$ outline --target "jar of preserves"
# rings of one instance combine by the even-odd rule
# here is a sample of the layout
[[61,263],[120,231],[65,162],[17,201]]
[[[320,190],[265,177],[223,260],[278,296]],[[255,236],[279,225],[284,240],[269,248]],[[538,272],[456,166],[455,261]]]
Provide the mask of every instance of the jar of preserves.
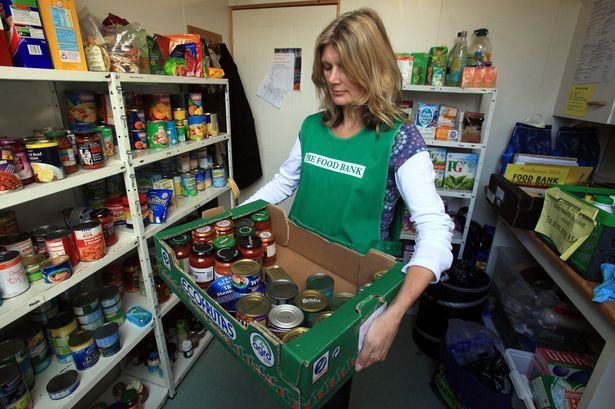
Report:
[[34,182],[34,175],[25,145],[22,139],[16,139],[0,138],[0,146],[10,145],[13,153],[13,158],[17,172],[23,185],[26,185]]
[[243,258],[250,259],[254,260],[262,264],[263,254],[263,247],[262,240],[257,236],[245,236],[239,238],[239,250]]
[[158,303],[161,304],[167,302],[170,298],[170,291],[167,284],[166,283],[163,279],[159,277],[155,277],[154,280],[157,297]]
[[217,237],[228,236],[232,236],[234,232],[234,223],[232,220],[228,219],[222,219],[224,220],[217,221],[214,228],[215,230],[215,236]]
[[215,279],[232,274],[231,273],[231,264],[236,261],[240,258],[240,253],[238,249],[234,248],[224,248],[216,250],[215,255],[215,262],[214,271]]
[[238,228],[237,227],[235,233],[237,237],[250,236],[251,236],[256,234],[256,230],[251,226],[242,226]]
[[170,245],[174,252],[178,261],[178,263],[182,271],[186,273],[190,273],[190,264],[189,259],[191,251],[191,246],[190,239],[188,234],[183,234],[170,238],[167,243]]
[[263,266],[269,266],[275,264],[277,259],[276,252],[276,244],[274,235],[269,231],[263,231],[257,236],[261,239],[263,248]]
[[92,211],[89,217],[93,220],[99,221],[101,223],[105,240],[107,247],[117,243],[119,239],[117,231],[115,229],[114,218],[111,212],[105,208],[97,209]]
[[139,286],[140,278],[141,274],[139,261],[138,257],[131,257],[123,261],[123,266],[122,266],[124,274],[124,285],[126,292],[135,293],[139,291]]
[[56,139],[58,143],[58,146],[63,167],[66,174],[70,174],[78,171],[77,159],[75,156],[72,144],[68,138],[68,131],[59,131],[55,132],[51,131],[53,132],[48,132],[45,136],[51,139]]
[[230,236],[223,236],[215,239],[213,243],[215,249],[218,250],[224,248],[236,248],[236,241],[234,237]]
[[263,231],[271,230],[271,225],[270,214],[265,210],[260,210],[260,211],[253,213],[250,217],[254,224],[255,229],[257,234]]
[[214,281],[214,267],[215,263],[214,248],[211,243],[197,243],[192,245],[189,261],[190,265],[190,272],[196,283],[201,288],[206,289]]
[[97,169],[105,166],[105,160],[103,140],[99,132],[91,130],[92,131],[83,131],[75,132],[76,141],[79,152],[79,159],[81,166],[85,169]]
[[214,229],[210,226],[203,226],[192,231],[192,239],[194,243],[214,242],[214,233],[215,235]]

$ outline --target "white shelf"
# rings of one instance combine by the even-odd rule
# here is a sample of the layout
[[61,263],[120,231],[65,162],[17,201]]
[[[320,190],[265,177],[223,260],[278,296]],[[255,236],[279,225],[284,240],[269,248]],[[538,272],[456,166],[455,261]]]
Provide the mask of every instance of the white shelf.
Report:
[[3,300],[3,304],[0,307],[0,328],[5,326],[46,302],[79,283],[136,247],[138,242],[137,237],[124,229],[119,231],[119,241],[114,245],[109,247],[107,255],[102,259],[91,262],[81,262],[77,265],[73,274],[69,279],[53,285],[45,283],[42,279],[31,284],[30,288],[22,294],[11,299]]
[[38,81],[80,82],[106,82],[108,73],[104,72],[74,71],[70,70],[44,69],[12,67],[0,67],[0,80]]
[[[409,240],[413,241],[416,240],[416,234],[410,232],[405,230],[402,230],[400,234],[400,239],[403,240]],[[460,244],[462,240],[462,232],[455,230],[453,233],[452,243],[455,244]]]
[[0,209],[6,208],[37,199],[98,180],[123,172],[126,166],[118,159],[112,158],[107,161],[105,166],[99,169],[95,169],[91,170],[81,169],[63,179],[52,182],[44,183],[32,183],[19,190],[11,192],[3,193],[0,197]]
[[[100,357],[98,362],[94,366],[83,371],[79,371],[80,384],[76,391],[67,397],[57,401],[51,400],[46,390],[46,386],[50,379],[56,375],[67,370],[76,368],[73,363],[59,363],[55,357],[52,358],[52,365],[36,376],[36,383],[32,393],[35,409],[56,408],[71,408],[116,365],[151,331],[154,325],[154,319],[146,326],[142,328],[127,321],[120,327],[120,335],[122,346],[121,350],[113,356],[107,357]],[[122,300],[122,307],[126,310],[135,305],[147,305],[147,298],[134,294],[126,293]]]
[[197,209],[201,206],[218,197],[231,189],[228,185],[221,188],[214,188],[212,187],[198,193],[198,195],[193,197],[178,197],[175,209],[170,209],[165,224],[151,224],[146,227],[146,237],[149,238],[161,231],[167,228],[186,215]]
[[165,316],[169,311],[179,303],[179,299],[177,295],[175,293],[171,292],[171,294],[170,299],[166,302],[162,304],[159,304],[159,317],[161,318]]
[[192,77],[170,76],[161,75],[141,74],[117,73],[116,74],[122,83],[144,83],[167,84],[171,83],[174,84],[201,84],[205,85],[210,84],[217,84],[219,85],[228,84],[228,79],[216,79]]
[[[142,409],[160,409],[166,400],[168,393],[167,389],[154,384],[142,382],[148,389],[149,393],[147,400],[139,407]],[[109,405],[116,402],[112,392],[113,384],[120,382],[128,384],[134,379],[124,373],[116,380],[113,383],[97,400],[92,403],[103,402]]]
[[469,199],[473,197],[472,191],[468,190],[456,190],[452,189],[436,188],[437,192],[441,197],[445,197],[462,198]]
[[478,143],[470,143],[457,141],[453,141],[432,139],[426,139],[425,141],[427,146],[440,147],[460,148],[469,149],[482,150],[487,149],[485,145]]
[[133,163],[135,167],[143,166],[154,162],[198,149],[230,139],[230,134],[221,134],[216,136],[196,141],[191,140],[173,145],[167,148],[157,149],[151,149],[131,151]]
[[446,86],[417,85],[412,85],[407,87],[403,87],[402,91],[429,92],[445,93],[466,94],[492,94],[497,92],[497,88],[466,88]]

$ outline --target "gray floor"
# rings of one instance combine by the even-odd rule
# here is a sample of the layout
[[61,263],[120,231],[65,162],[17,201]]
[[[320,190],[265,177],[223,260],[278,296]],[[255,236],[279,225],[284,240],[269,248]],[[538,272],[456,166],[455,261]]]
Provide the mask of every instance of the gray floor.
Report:
[[[403,408],[444,409],[429,387],[435,363],[415,346],[411,335],[414,316],[407,315],[404,319],[399,333],[386,361],[369,368],[354,377],[350,408],[355,409],[379,408],[394,409]],[[163,409],[208,408],[232,409],[237,408],[264,409],[282,409],[281,405],[249,374],[244,369],[218,341],[214,340],[206,350],[179,386],[174,399],[168,399]]]

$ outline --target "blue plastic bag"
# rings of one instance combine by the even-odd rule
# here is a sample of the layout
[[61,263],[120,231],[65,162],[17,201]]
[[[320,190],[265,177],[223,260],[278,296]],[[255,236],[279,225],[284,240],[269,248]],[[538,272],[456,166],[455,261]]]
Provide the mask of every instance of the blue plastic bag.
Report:
[[607,301],[615,301],[615,265],[608,263],[602,263],[601,266],[601,270],[603,277],[603,283],[598,286],[594,289],[594,294],[593,301],[601,303]]
[[501,174],[504,174],[507,164],[512,163],[515,154],[522,153],[540,155],[552,155],[551,140],[551,125],[545,125],[545,128],[532,126],[521,122],[517,122],[512,132],[510,140],[502,155]]
[[561,156],[573,157],[577,159],[579,166],[584,166],[597,167],[600,156],[600,145],[598,137],[598,128],[594,127],[575,128],[567,127],[561,127],[558,131],[556,137],[556,146]]

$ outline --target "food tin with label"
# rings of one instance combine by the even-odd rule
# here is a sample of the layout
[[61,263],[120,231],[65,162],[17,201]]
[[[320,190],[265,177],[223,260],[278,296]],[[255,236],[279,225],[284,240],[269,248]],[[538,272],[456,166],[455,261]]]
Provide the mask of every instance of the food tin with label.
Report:
[[157,121],[150,121],[146,122],[146,131],[148,143],[148,147],[151,149],[165,148],[169,146],[169,136],[167,133],[167,121],[163,120],[159,120]]
[[130,144],[132,150],[142,150],[148,148],[148,143],[147,134],[145,130],[130,130]]
[[11,146],[0,146],[0,193],[5,193],[21,189],[23,184],[19,176],[17,165]]
[[7,251],[18,251],[23,259],[24,258],[35,254],[35,250],[30,234],[26,233],[18,233],[0,237],[0,250]]
[[249,323],[254,322],[260,323],[265,326],[267,326],[267,316],[271,308],[271,302],[261,293],[252,293],[238,300],[236,304],[236,310],[235,317],[244,327],[248,327]]
[[327,274],[323,272],[319,272],[311,275],[306,279],[306,288],[311,290],[315,290],[319,291],[325,295],[329,299],[333,296],[334,290],[334,279]]
[[74,333],[70,338],[68,342],[68,345],[71,351],[75,367],[79,370],[85,370],[95,365],[99,359],[99,352],[95,343],[93,333],[86,330]]
[[19,232],[19,228],[15,212],[11,210],[2,210],[0,213],[0,236],[18,233]]
[[44,225],[33,230],[31,233],[36,250],[37,253],[47,255],[47,247],[45,241],[46,236],[51,232],[62,229],[60,226],[50,225]]
[[74,315],[70,312],[63,312],[50,319],[47,324],[47,328],[49,336],[50,343],[59,362],[64,363],[72,361],[71,351],[68,345],[68,341],[71,335],[75,333],[79,330],[77,322]]
[[289,281],[294,282],[294,281],[282,267],[278,265],[273,265],[271,266],[263,267],[263,271],[264,283],[268,284],[274,281],[281,280],[285,280]]
[[186,93],[186,105],[188,108],[187,112],[189,117],[190,116],[203,115],[203,107],[202,94],[199,92],[195,93]]
[[59,313],[59,307],[58,303],[55,298],[54,298],[49,301],[44,303],[38,307],[33,310],[30,314],[30,320],[46,327],[49,320],[54,317]]
[[14,139],[0,138],[0,147],[7,146],[12,150],[13,159],[17,173],[22,184],[26,185],[34,182],[34,175],[30,163],[25,145],[22,138]]
[[227,182],[225,166],[222,164],[215,164],[211,167],[212,173],[212,183],[213,187],[217,187],[218,188],[226,186]]
[[103,258],[107,252],[106,244],[102,226],[100,222],[96,221],[91,221],[74,226],[73,230],[73,234],[79,257],[81,261],[94,261]]
[[203,114],[204,122],[204,128],[206,137],[212,136],[211,135],[211,114],[209,113],[205,113]]
[[181,175],[181,182],[183,190],[183,195],[186,197],[195,197],[198,193],[197,187],[196,180],[194,175],[190,173],[185,173]]
[[315,290],[306,290],[299,293],[294,299],[294,304],[303,311],[305,315],[307,327],[311,327],[315,318],[322,312],[326,311],[328,308],[328,300],[326,296],[320,292]]
[[65,280],[71,277],[72,273],[72,269],[69,257],[65,255],[51,257],[43,261],[40,265],[45,283],[54,284]]
[[102,307],[105,308],[114,306],[121,303],[121,297],[118,288],[113,286],[107,285],[98,290],[98,298]]
[[285,304],[281,305],[272,306],[272,307],[268,315],[268,326],[271,331],[279,337],[282,338],[291,330],[300,326],[304,320],[304,313],[297,306],[290,304]]
[[0,297],[3,299],[11,298],[19,295],[29,289],[30,285],[28,280],[18,251],[9,251],[7,252],[0,252]]
[[52,357],[49,352],[47,340],[42,326],[35,323],[27,323],[29,324],[19,326],[15,335],[20,339],[25,341],[28,352],[34,372],[34,375],[40,373],[50,365]]
[[192,172],[194,174],[198,192],[199,191],[202,191],[206,189],[205,182],[205,175],[204,170],[200,169],[197,169]]
[[185,108],[181,107],[175,107],[172,112],[173,118],[174,121],[182,120],[186,119],[186,112]]
[[242,259],[232,264],[231,269],[231,278],[232,284],[236,291],[240,293],[250,293],[258,290],[260,282],[260,265],[256,260]]
[[354,294],[347,292],[342,292],[333,296],[330,300],[330,307],[331,311],[335,311],[341,307],[342,305],[351,300],[354,296]]
[[74,314],[78,316],[82,316],[90,314],[100,309],[100,304],[99,299],[96,293],[92,292],[86,292],[79,295],[74,299],[72,303],[73,309]]
[[205,118],[201,114],[197,116],[192,116],[188,118],[188,139],[193,140],[199,140],[204,139],[206,135],[205,122]]
[[17,365],[29,390],[34,387],[35,381],[34,373],[26,344],[22,339],[8,339],[0,343],[0,365],[9,364],[13,364]]
[[145,129],[145,111],[138,109],[126,109],[126,118],[128,130],[141,130]]
[[96,330],[94,334],[96,344],[102,355],[104,357],[115,355],[121,348],[121,342],[118,323],[113,322],[105,324]]
[[65,93],[67,105],[67,121],[71,129],[76,129],[77,124],[93,124],[97,121],[98,111],[96,103],[96,96],[94,92],[86,91],[71,91]]
[[25,141],[29,159],[33,170],[36,182],[44,183],[56,180],[64,179],[65,175],[59,149],[59,145],[57,140],[45,138],[27,138]]
[[32,409],[32,404],[30,394],[25,382],[19,369],[15,364],[6,364],[4,365],[0,365],[0,404],[2,408],[13,409]]
[[298,327],[289,331],[283,336],[282,341],[284,344],[289,343],[300,337],[300,336],[309,331],[309,329],[305,327]]
[[146,115],[147,113],[146,119],[150,121],[167,120],[172,120],[172,112],[170,98],[170,94],[150,94],[145,96]]
[[166,121],[166,129],[169,141],[169,145],[173,145],[178,143],[178,139],[177,132],[175,125],[175,121]]
[[294,282],[285,280],[278,280],[272,282],[267,285],[265,292],[266,295],[271,301],[273,305],[289,304],[293,302],[294,298],[298,293],[298,287]]
[[59,229],[61,230],[50,231],[45,237],[45,243],[47,250],[48,257],[52,257],[66,255],[69,257],[70,262],[73,267],[80,263],[79,255],[75,244],[73,235],[67,229]]
[[55,376],[48,382],[46,389],[51,400],[60,400],[72,394],[79,387],[80,379],[78,371],[71,369]]
[[40,266],[41,262],[45,260],[45,256],[42,254],[36,254],[29,256],[22,259],[22,263],[27,276],[27,278],[30,283],[43,279],[43,274]]
[[103,139],[101,135],[98,131],[91,130],[89,131],[83,131],[75,132],[76,141],[79,153],[80,166],[85,169],[96,169],[104,167],[106,158],[105,157],[103,143]]

